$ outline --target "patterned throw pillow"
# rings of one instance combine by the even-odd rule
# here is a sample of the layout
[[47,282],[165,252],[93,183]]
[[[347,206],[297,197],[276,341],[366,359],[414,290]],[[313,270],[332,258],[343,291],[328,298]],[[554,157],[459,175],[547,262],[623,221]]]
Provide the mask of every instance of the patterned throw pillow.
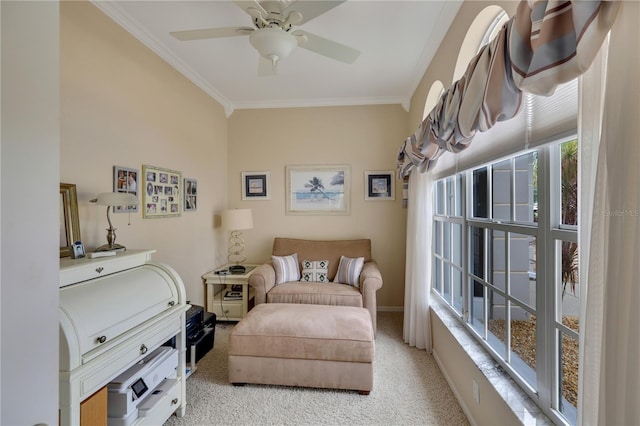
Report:
[[352,286],[359,287],[359,279],[364,263],[364,257],[352,258],[348,258],[342,255],[340,261],[338,268],[338,270],[333,282],[352,285]]
[[294,254],[286,256],[271,256],[272,262],[273,263],[276,275],[276,285],[281,283],[293,281],[298,281],[300,278],[300,274],[297,256],[295,252]]
[[327,260],[312,261],[306,260],[301,261],[302,269],[301,277],[300,281],[311,282],[319,282],[323,283],[328,282],[328,267],[329,261]]

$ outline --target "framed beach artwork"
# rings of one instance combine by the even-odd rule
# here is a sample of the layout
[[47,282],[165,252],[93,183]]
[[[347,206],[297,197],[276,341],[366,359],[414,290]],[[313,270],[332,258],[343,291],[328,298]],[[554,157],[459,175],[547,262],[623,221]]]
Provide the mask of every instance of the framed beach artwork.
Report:
[[394,171],[365,171],[365,200],[395,200]]
[[313,165],[311,166],[286,166],[286,215],[350,215],[350,165]]
[[142,165],[142,173],[144,185],[142,205],[143,207],[143,218],[156,218],[180,216],[181,212],[182,183],[181,172],[163,168],[147,165]]
[[271,197],[269,187],[270,172],[266,171],[260,172],[242,172],[242,200],[269,200]]

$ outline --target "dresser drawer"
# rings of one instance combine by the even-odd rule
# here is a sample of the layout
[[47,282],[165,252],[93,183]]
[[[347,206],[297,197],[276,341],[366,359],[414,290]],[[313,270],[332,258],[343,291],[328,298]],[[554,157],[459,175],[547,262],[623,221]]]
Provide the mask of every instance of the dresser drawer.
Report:
[[141,265],[149,261],[154,251],[149,250],[141,251],[132,250],[123,252],[111,257],[91,259],[86,258],[76,259],[65,258],[60,261],[61,266],[60,271],[60,281],[59,286],[61,287],[105,276],[120,271],[136,267]]
[[182,399],[180,381],[176,379],[165,379],[150,395],[140,402],[138,406],[139,420],[142,420],[141,424],[156,425],[164,423],[169,416],[182,405]]

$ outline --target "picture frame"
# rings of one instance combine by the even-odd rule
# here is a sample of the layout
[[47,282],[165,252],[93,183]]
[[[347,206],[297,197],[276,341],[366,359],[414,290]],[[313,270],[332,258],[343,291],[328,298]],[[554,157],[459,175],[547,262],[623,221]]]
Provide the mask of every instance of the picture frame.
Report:
[[395,192],[394,171],[364,171],[365,181],[365,200],[395,200]]
[[350,165],[294,165],[286,167],[286,215],[350,215]]
[[176,217],[181,216],[182,186],[182,179],[181,172],[165,168],[148,165],[142,165],[143,184],[144,188],[142,191],[143,196],[142,203],[142,208],[143,218],[153,218]]
[[197,211],[197,180],[188,178],[184,178],[184,201],[184,211]]
[[260,171],[256,172],[242,172],[242,200],[268,200],[271,198],[270,187],[270,172],[266,171]]
[[[139,171],[136,169],[128,168],[120,166],[114,166],[113,169],[114,192],[125,193],[130,193],[138,197],[139,179]],[[113,206],[112,208],[114,213],[129,213],[138,211],[138,204],[130,206]]]
[[77,191],[76,184],[60,183],[60,258],[73,256],[74,250],[74,242],[81,241],[77,200]]

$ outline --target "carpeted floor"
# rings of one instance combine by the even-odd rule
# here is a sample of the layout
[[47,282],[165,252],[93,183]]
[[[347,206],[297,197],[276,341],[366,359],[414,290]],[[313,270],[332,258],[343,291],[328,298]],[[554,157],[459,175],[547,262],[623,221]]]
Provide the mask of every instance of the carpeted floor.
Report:
[[235,323],[217,323],[214,349],[201,359],[194,374],[187,381],[187,409],[184,418],[171,417],[164,425],[415,425],[469,425],[465,416],[432,357],[424,351],[409,347],[402,340],[402,313],[379,312],[374,373],[374,388],[368,397],[349,391],[257,385],[234,387],[227,382],[227,346],[228,334]]

